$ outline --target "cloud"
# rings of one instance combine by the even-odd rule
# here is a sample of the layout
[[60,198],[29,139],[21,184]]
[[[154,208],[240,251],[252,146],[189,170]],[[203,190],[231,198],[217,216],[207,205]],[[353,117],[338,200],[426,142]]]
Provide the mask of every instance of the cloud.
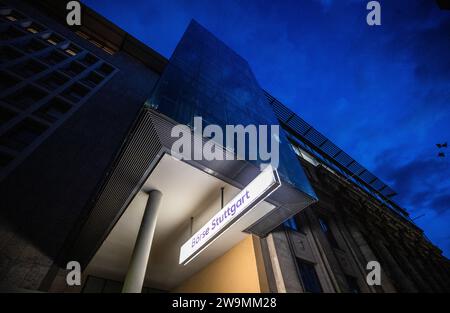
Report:
[[436,197],[431,201],[430,206],[432,208],[438,212],[438,213],[442,213],[450,209],[450,193],[445,193],[447,194],[442,194]]
[[425,209],[429,209],[441,214],[450,209],[450,184],[448,179],[448,175],[450,167],[450,161],[445,158],[431,157],[424,155],[414,158],[407,162],[403,163],[395,157],[395,153],[390,151],[380,155],[376,171],[384,177],[399,194],[395,199],[399,204],[404,206],[411,211],[416,212]]

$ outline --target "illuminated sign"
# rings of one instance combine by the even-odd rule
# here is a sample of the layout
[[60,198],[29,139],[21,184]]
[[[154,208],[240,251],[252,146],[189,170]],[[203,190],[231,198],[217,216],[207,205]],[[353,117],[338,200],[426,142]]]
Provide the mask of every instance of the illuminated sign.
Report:
[[268,166],[251,182],[217,213],[186,242],[183,245],[180,250],[179,263],[185,265],[195,257],[235,222],[267,197],[281,185],[277,171],[272,166]]

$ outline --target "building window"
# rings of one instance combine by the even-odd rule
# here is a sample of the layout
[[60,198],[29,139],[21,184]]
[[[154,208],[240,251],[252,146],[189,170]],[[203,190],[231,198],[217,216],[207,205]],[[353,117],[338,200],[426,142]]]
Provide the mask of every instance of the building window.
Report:
[[3,135],[0,139],[0,145],[4,146],[12,150],[21,151],[29,145],[41,135],[45,131],[47,127],[43,125],[28,119],[23,121],[18,125]]
[[317,180],[313,175],[311,172],[311,169],[307,166],[303,166],[303,168],[307,177],[310,181],[317,181]]
[[6,63],[12,61],[13,61],[23,56],[24,54],[16,49],[9,46],[4,46],[0,47],[0,64]]
[[31,85],[27,85],[12,94],[4,99],[2,100],[15,107],[23,110],[28,108],[45,97],[46,93],[39,89]]
[[0,124],[2,125],[8,122],[13,118],[14,118],[16,114],[13,112],[5,108],[0,107]]
[[307,262],[299,258],[297,258],[297,264],[300,275],[301,281],[303,282],[303,286],[306,292],[316,293],[320,293],[323,292],[315,269],[315,265],[312,263]]
[[291,144],[292,147],[294,151],[297,155],[311,164],[315,166],[317,166],[319,163],[313,156],[302,149],[296,145],[295,144]]
[[88,277],[83,287],[82,292],[83,293],[102,293],[104,287],[107,280],[99,278],[91,276],[88,276]]
[[65,60],[68,57],[63,54],[59,52],[54,50],[47,54],[41,57],[40,59],[44,62],[49,65],[54,65],[59,63]]
[[4,91],[9,88],[13,86],[19,82],[19,80],[10,74],[4,71],[0,71],[0,87],[2,91]]
[[54,33],[47,33],[43,35],[42,34],[42,38],[52,45],[56,45],[64,41],[64,38]]
[[0,152],[0,168],[6,167],[13,159],[14,158],[10,155],[1,151]]
[[46,68],[43,64],[34,60],[31,59],[23,63],[16,66],[11,69],[13,72],[26,79],[30,76],[35,75],[45,70]]
[[64,91],[62,94],[63,97],[74,103],[77,103],[89,93],[89,90],[84,86],[79,83],[75,83]]
[[0,13],[6,20],[14,22],[19,20],[24,19],[24,16],[18,12],[10,9],[4,9],[0,11]]
[[49,122],[54,122],[58,120],[67,112],[71,109],[71,105],[61,99],[57,98],[54,98],[49,102],[38,110],[35,114],[37,116]]
[[295,217],[292,217],[290,218],[283,223],[283,224],[286,228],[291,229],[297,231],[298,231],[298,227],[297,222],[295,219]]
[[349,290],[349,292],[354,293],[359,293],[361,292],[356,278],[352,276],[346,275],[346,279]]
[[[122,282],[102,278],[89,275],[82,289],[81,293],[121,293],[123,286]],[[143,287],[141,293],[162,293],[167,291],[147,287]]]
[[80,81],[89,87],[93,88],[100,83],[103,79],[103,77],[98,74],[94,72],[92,72]]
[[87,68],[84,66],[79,62],[76,61],[72,62],[60,70],[64,72],[64,73],[72,77],[73,77],[79,74],[85,70]]
[[26,34],[22,31],[12,26],[10,26],[5,29],[2,29],[0,33],[0,39],[3,40],[12,40],[20,37],[25,35]]
[[69,81],[69,78],[62,74],[58,71],[54,71],[56,72],[52,72],[38,81],[37,82],[39,85],[45,88],[50,91],[56,90],[58,88],[62,86],[67,82]]
[[44,31],[44,27],[34,22],[25,22],[24,24],[23,22],[21,26],[23,27],[29,32],[33,34],[35,34]]
[[319,220],[319,222],[321,229],[325,235],[328,241],[333,248],[339,248],[339,246],[335,237],[329,225],[328,221],[324,217],[320,217]]

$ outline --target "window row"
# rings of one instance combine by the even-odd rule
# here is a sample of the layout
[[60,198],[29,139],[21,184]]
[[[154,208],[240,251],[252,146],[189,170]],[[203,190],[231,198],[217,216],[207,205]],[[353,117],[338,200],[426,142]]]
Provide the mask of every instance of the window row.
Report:
[[[91,52],[84,49],[65,38],[59,34],[13,9],[0,9],[0,179],[22,160],[91,96],[115,73],[115,68]],[[13,162],[18,158],[19,162]]]
[[[1,97],[0,101],[20,110],[25,110],[45,98],[58,89],[61,89],[58,95],[73,103],[77,103],[84,99],[90,92],[93,89],[103,81],[106,77],[95,71],[91,71],[84,74],[76,80],[71,79],[74,69],[68,68],[51,72],[33,82],[26,83],[22,83],[20,76],[25,72],[30,72],[29,67],[27,70],[20,68],[13,72],[5,71],[0,71],[0,85],[7,95]],[[7,93],[10,89],[15,91]]]
[[[303,287],[306,292],[317,293],[323,292],[316,270],[316,264],[310,262],[297,257],[296,258],[296,265]],[[318,219],[319,228],[326,238],[331,247],[335,249],[340,249],[337,241],[332,231],[327,218],[323,216],[319,216]],[[299,217],[300,216],[295,216],[284,222],[284,227],[293,231],[299,232],[304,234],[303,230],[303,226]],[[347,292],[356,293],[362,292],[359,287],[357,278],[349,275],[345,275],[345,279],[348,288]]]
[[[53,33],[48,33],[48,29],[42,25],[33,21],[28,20],[24,15],[19,12],[12,9],[0,9],[0,21],[4,24],[1,28],[0,40],[13,40],[25,36],[30,33],[33,34],[40,34],[43,39],[51,44],[56,45],[63,41],[65,38]],[[93,38],[93,37],[85,32],[79,30],[75,32],[77,35],[93,44],[107,53],[112,55],[116,52],[117,48],[113,47],[114,46],[101,40]]]

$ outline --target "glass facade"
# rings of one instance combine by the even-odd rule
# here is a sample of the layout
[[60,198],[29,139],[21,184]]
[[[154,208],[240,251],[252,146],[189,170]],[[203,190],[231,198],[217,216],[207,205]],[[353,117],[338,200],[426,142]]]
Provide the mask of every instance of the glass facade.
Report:
[[[219,125],[225,131],[225,125],[278,125],[278,122],[264,94],[246,61],[196,22],[192,21],[180,41],[162,75],[160,80],[151,97],[146,104],[155,109],[179,123],[193,126],[193,117],[198,116],[202,117],[204,127],[209,124]],[[279,165],[278,170],[281,177],[285,182],[289,182],[300,190],[315,198],[315,194],[298,162],[283,130],[280,127]],[[250,161],[257,166],[264,162],[259,159]],[[270,151],[270,141],[268,137],[268,146]],[[232,149],[236,147],[227,147]]]

